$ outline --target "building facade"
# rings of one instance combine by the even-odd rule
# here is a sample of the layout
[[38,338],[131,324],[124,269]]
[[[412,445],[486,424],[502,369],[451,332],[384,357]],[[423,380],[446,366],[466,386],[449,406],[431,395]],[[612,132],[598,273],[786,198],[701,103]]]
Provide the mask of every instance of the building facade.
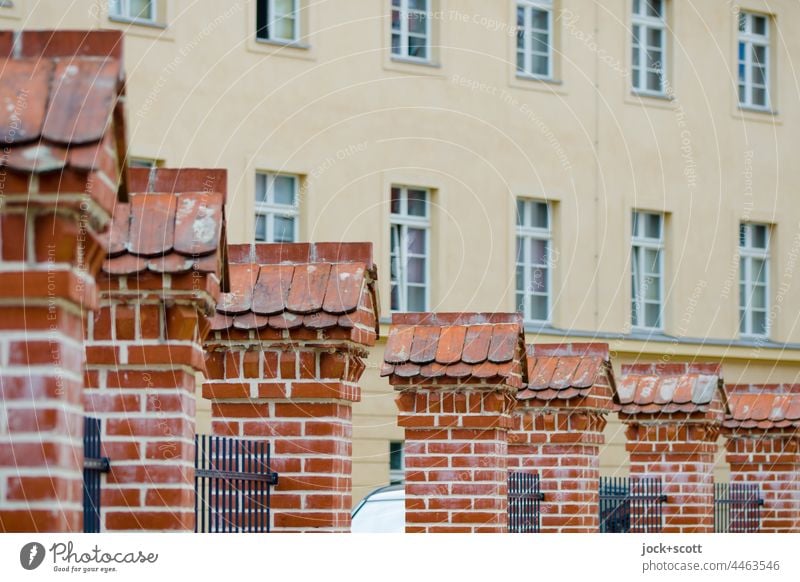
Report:
[[[112,28],[123,29],[131,164],[228,168],[228,241],[373,241],[382,311],[522,311],[529,342],[600,340],[610,344],[613,364],[667,361],[722,362],[725,381],[736,384],[794,382],[800,370],[800,299],[794,273],[800,246],[800,170],[791,158],[800,120],[793,63],[800,55],[800,43],[789,26],[800,21],[800,6],[790,0],[692,3],[669,0],[497,0],[360,0],[352,2],[262,1],[76,0],[66,9],[57,0],[0,4],[0,24],[5,28]],[[378,374],[384,345],[379,341],[362,379],[363,397],[354,407],[354,501],[400,474],[402,430],[397,427],[393,390]],[[604,474],[625,474],[623,426],[610,417],[601,462]],[[198,400],[198,431],[210,423],[210,403]]]

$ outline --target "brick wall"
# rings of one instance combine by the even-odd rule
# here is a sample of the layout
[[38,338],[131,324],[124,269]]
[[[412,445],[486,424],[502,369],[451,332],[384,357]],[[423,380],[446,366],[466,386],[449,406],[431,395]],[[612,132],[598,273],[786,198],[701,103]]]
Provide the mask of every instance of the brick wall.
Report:
[[[106,227],[116,198],[126,198],[125,176],[120,159],[124,158],[124,125],[115,104],[123,89],[119,32],[22,32],[15,39],[10,31],[0,32],[0,52],[5,58],[0,86],[4,106],[0,116],[0,135],[4,144],[0,162],[0,397],[0,532],[82,532],[83,407],[82,402],[83,359],[82,330],[87,313],[97,305],[96,276],[106,251],[100,235]],[[68,65],[95,83],[60,84],[59,79]]]
[[352,488],[352,403],[360,400],[359,380],[365,368],[366,349],[377,337],[376,269],[372,263],[371,245],[366,243],[327,244],[235,245],[230,247],[232,289],[221,299],[210,337],[206,340],[208,380],[203,387],[203,395],[212,401],[212,433],[268,441],[272,448],[272,470],[279,472],[279,480],[271,495],[272,530],[282,532],[315,531],[349,532]]
[[509,464],[513,469],[538,473],[544,498],[541,503],[541,532],[578,533],[597,532],[599,524],[599,456],[604,440],[603,430],[615,396],[613,375],[607,344],[568,344],[552,345],[527,345],[528,384],[518,394],[513,426],[509,436]]
[[[202,343],[209,329],[207,314],[212,311],[219,293],[224,191],[226,174],[219,170],[161,170],[131,170],[131,187],[137,190],[157,187],[167,192],[131,194],[131,205],[118,205],[109,235],[109,257],[103,265],[100,306],[86,327],[87,368],[84,397],[87,414],[101,419],[104,454],[111,459],[111,471],[103,481],[101,526],[102,530],[190,531],[194,529],[194,469],[195,391],[197,374],[205,371]],[[204,180],[209,191],[197,192]]]
[[398,425],[405,429],[405,458],[406,532],[507,532],[508,431],[515,402],[514,393],[521,387],[525,374],[524,336],[519,316],[515,314],[439,314],[394,314],[385,352],[382,372],[399,393],[396,400],[399,412]]

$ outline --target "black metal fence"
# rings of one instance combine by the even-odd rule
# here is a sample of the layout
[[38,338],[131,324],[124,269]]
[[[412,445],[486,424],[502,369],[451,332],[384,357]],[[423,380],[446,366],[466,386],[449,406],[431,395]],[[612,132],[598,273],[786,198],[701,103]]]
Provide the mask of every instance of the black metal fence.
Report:
[[268,532],[270,528],[270,487],[278,483],[278,474],[271,471],[269,442],[251,441],[229,437],[195,435],[195,532]]
[[754,483],[714,483],[714,532],[719,533],[754,533],[760,530],[760,509],[764,502],[760,492],[759,485]]
[[101,428],[101,422],[99,418],[84,417],[84,436],[83,440],[84,456],[83,481],[83,532],[88,533],[100,533],[101,483],[101,474],[110,471],[110,463],[108,458],[102,456]]
[[510,472],[508,478],[508,533],[539,533],[541,524],[541,517],[540,504],[545,496],[541,493],[539,475],[535,473],[517,472]]
[[662,530],[662,505],[667,496],[662,493],[662,481],[657,478],[600,477],[600,533],[656,533]]

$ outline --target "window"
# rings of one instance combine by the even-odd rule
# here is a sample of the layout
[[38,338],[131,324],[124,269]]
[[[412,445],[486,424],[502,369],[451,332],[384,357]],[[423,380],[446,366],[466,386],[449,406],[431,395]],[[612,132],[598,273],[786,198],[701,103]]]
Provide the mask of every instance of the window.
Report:
[[551,279],[552,265],[550,205],[546,202],[531,200],[517,200],[516,284],[517,309],[523,313],[525,321],[550,322],[551,294]]
[[299,27],[298,0],[259,0],[257,4],[257,28],[256,35],[257,39],[281,42],[294,42],[300,38]]
[[665,60],[666,31],[665,0],[633,0],[632,29],[632,86],[635,91],[644,93],[665,94],[666,71]]
[[762,224],[741,224],[739,236],[740,270],[740,331],[743,335],[764,336],[769,334],[768,309],[769,285],[769,230],[767,226]]
[[389,444],[390,484],[400,484],[404,482],[404,458],[403,451],[404,443],[401,441],[391,441]]
[[548,79],[553,77],[552,7],[552,0],[527,0],[517,2],[517,70],[519,74]]
[[750,107],[765,109],[769,107],[769,24],[767,16],[741,12],[738,21],[739,34],[738,51],[738,96],[740,105]]
[[396,311],[426,311],[428,303],[429,259],[429,236],[430,230],[429,207],[430,194],[429,190],[401,187],[392,187],[391,192],[390,259],[391,263],[391,310]]
[[156,0],[110,0],[109,5],[109,15],[114,18],[120,18],[128,20],[140,21],[155,22],[157,17]]
[[639,328],[662,329],[663,307],[662,297],[663,293],[663,215],[643,212],[634,212],[632,230],[632,325]]
[[429,0],[392,0],[391,21],[392,25],[391,36],[392,54],[400,57],[426,61],[430,59],[430,48],[429,44],[431,35],[430,29]]
[[297,204],[299,180],[297,176],[272,173],[258,173],[256,177],[255,220],[255,241],[260,242],[296,242],[298,237],[298,208]]

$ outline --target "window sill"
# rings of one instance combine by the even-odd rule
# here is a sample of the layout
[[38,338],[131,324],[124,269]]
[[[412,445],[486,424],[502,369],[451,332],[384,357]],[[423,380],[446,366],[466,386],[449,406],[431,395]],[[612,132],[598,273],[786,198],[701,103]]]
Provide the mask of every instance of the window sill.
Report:
[[666,93],[662,93],[652,92],[642,90],[632,89],[631,91],[631,95],[636,98],[643,99],[654,99],[664,101],[673,101],[675,98]]
[[249,36],[246,42],[246,50],[249,52],[264,55],[309,60],[316,60],[316,52],[311,43],[299,41],[282,41],[270,39],[257,38],[254,34]]
[[431,60],[426,60],[410,58],[406,58],[396,55],[391,54],[384,60],[383,69],[397,72],[420,75],[427,75],[437,77],[444,77],[444,70],[441,63]]
[[738,109],[743,112],[762,114],[762,115],[777,116],[778,112],[769,108],[764,108],[755,106],[751,106],[739,104]]
[[732,112],[732,117],[739,119],[776,125],[783,124],[778,111],[772,109],[749,106],[736,103]]
[[156,21],[143,19],[120,17],[122,16],[109,16],[109,21],[122,24],[131,24],[148,28],[160,29],[162,30],[167,28],[167,24]]
[[397,55],[392,54],[391,59],[392,62],[399,63],[414,65],[418,65],[428,67],[437,68],[441,68],[440,64],[428,59],[420,59],[412,57],[405,57]]
[[667,93],[654,93],[632,89],[626,93],[624,100],[627,104],[646,107],[654,107],[664,109],[673,109],[675,98]]
[[281,40],[260,38],[256,37],[255,41],[257,44],[261,44],[269,46],[285,47],[290,48],[304,50],[310,50],[312,45],[295,40],[292,41],[288,40]]
[[553,77],[539,76],[531,74],[517,72],[515,75],[515,78],[520,81],[527,82],[537,82],[559,86],[563,85],[563,82]]

